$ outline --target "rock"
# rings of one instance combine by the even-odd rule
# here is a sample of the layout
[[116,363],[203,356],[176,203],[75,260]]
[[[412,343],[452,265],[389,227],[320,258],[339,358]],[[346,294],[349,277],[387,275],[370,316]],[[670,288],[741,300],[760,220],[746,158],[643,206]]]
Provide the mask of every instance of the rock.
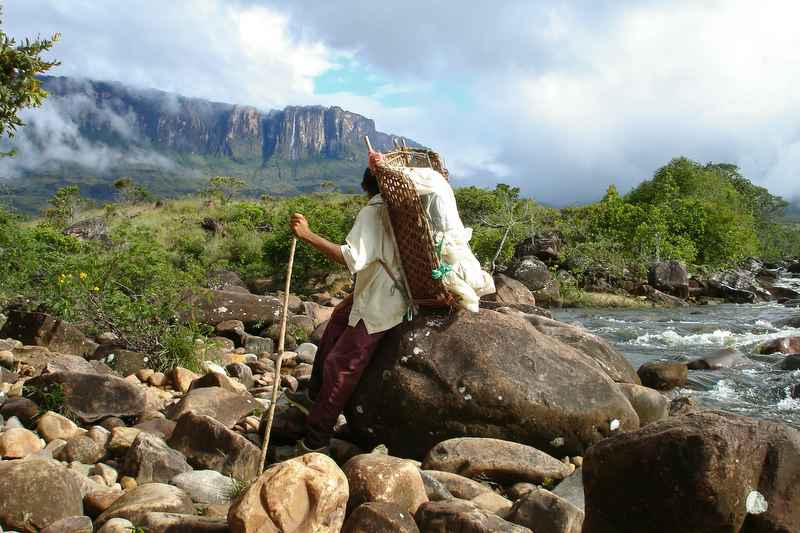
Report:
[[162,439],[142,431],[136,438],[125,456],[123,468],[124,473],[134,478],[140,486],[145,483],[167,483],[178,474],[192,470],[183,454],[176,450],[170,448]]
[[189,389],[190,392],[197,389],[206,388],[219,387],[228,391],[236,393],[246,393],[246,387],[240,383],[237,383],[225,374],[214,372],[210,372],[193,381]]
[[348,483],[345,475],[329,457],[316,453],[311,453],[276,465],[265,471],[230,508],[228,522],[232,533],[245,533],[267,531],[334,533],[339,532],[343,524],[348,498]]
[[454,498],[454,495],[448,491],[446,487],[435,478],[425,471],[419,471],[424,484],[427,496],[430,501],[439,501]]
[[300,331],[304,334],[306,338],[313,333],[317,325],[314,320],[310,317],[302,315],[295,315],[290,318],[288,322],[288,330],[296,332]]
[[669,409],[669,416],[679,416],[687,414],[697,408],[696,402],[693,398],[685,396],[682,396],[675,398],[670,402]]
[[470,500],[488,492],[492,492],[492,489],[488,486],[460,475],[448,472],[429,470],[423,470],[423,473],[441,484],[453,497],[465,500]]
[[76,462],[84,464],[93,464],[102,460],[106,454],[106,449],[91,438],[85,435],[78,435],[68,440],[66,444],[55,456],[57,459],[68,462]]
[[86,516],[74,516],[61,519],[51,524],[47,527],[41,530],[41,533],[93,533],[93,525],[91,519]]
[[243,346],[246,335],[244,323],[240,320],[227,320],[217,324],[215,328],[215,332],[217,336],[227,338],[233,341],[236,347]]
[[174,367],[168,374],[169,378],[175,389],[182,393],[187,393],[192,382],[200,376],[197,374],[187,369],[180,367]]
[[796,328],[800,329],[800,316],[796,316],[794,317],[790,317],[783,319],[775,321],[773,325],[778,329],[789,328]]
[[800,369],[800,353],[796,354],[789,354],[776,364],[776,367],[782,370],[794,371]]
[[556,263],[560,260],[561,250],[564,244],[564,235],[559,231],[544,231],[546,232],[537,233],[532,237],[527,238],[515,245],[514,254],[515,259],[528,256],[533,256],[543,261],[548,264],[552,264]]
[[106,375],[71,372],[57,372],[29,380],[26,385],[42,390],[52,390],[56,386],[60,386],[63,392],[64,400],[64,406],[77,416],[83,423],[90,423],[111,416],[137,416],[142,413],[145,399],[141,389],[120,378],[110,375]]
[[111,453],[117,456],[124,455],[133,443],[136,438],[141,431],[140,429],[124,427],[116,427],[111,430],[111,437],[108,446]]
[[[611,532],[618,533],[649,531],[653,533],[685,531],[797,531],[800,527],[800,495],[796,481],[800,456],[800,433],[784,425],[716,411],[700,411],[659,421],[634,432],[619,435],[601,442],[589,449],[585,457],[584,476],[586,507],[585,533]],[[751,503],[765,498],[768,506],[762,513]]]
[[324,321],[315,328],[314,332],[310,335],[309,340],[313,343],[319,345],[324,334],[325,330],[327,327],[328,321]]
[[149,533],[173,533],[177,532],[206,533],[228,533],[229,530],[226,518],[170,513],[157,513],[153,512],[146,514],[141,524],[145,531]]
[[4,368],[0,366],[0,384],[12,384],[16,383],[19,379],[19,375]]
[[686,363],[674,362],[649,362],[641,366],[637,372],[644,386],[659,390],[670,390],[675,388],[684,386],[688,380],[688,371]]
[[[289,404],[286,400],[285,396],[280,396],[276,405],[271,436],[276,442],[281,443],[292,444],[304,437],[307,431],[306,422],[306,414],[294,405]],[[269,414],[266,410],[261,418],[259,428],[259,434],[264,435]]]
[[561,283],[558,279],[552,278],[548,280],[543,288],[533,291],[532,292],[538,304],[541,308],[546,308],[561,307],[562,303],[562,299],[560,289]]
[[492,491],[491,491],[480,494],[469,501],[481,509],[487,511],[491,512],[503,518],[505,518],[510,511],[514,503],[502,496]]
[[127,519],[119,518],[112,518],[106,522],[103,526],[98,529],[97,533],[132,533],[136,529],[133,523]]
[[735,303],[755,303],[761,301],[769,301],[772,295],[763,287],[757,281],[754,273],[741,269],[735,270],[728,270],[716,273],[711,276],[708,281],[711,296],[719,297]]
[[229,375],[237,379],[243,385],[245,389],[250,389],[254,387],[254,380],[252,370],[246,364],[240,363],[232,363],[226,366],[226,370]]
[[584,519],[584,512],[572,504],[547,490],[537,487],[517,501],[514,505],[506,519],[512,522],[529,528],[538,533],[581,533],[582,526]]
[[[276,346],[275,351],[277,351],[277,344],[279,343],[280,333],[280,325],[276,323],[268,327],[262,334],[274,341],[274,345]],[[297,346],[297,339],[289,332],[287,332],[284,341],[286,350],[294,351]]]
[[119,346],[112,344],[100,346],[94,353],[91,359],[102,361],[110,366],[114,371],[123,376],[134,374],[146,368],[149,362],[149,358],[147,354],[125,349]]
[[512,483],[519,481],[527,481],[541,484],[545,479],[560,480],[572,473],[573,469],[556,459],[532,447],[512,442],[495,439],[466,437],[447,440],[437,445],[428,453],[423,463],[424,470],[436,470],[454,473],[471,478],[489,479],[500,482]]
[[187,302],[192,309],[193,318],[198,322],[212,326],[228,320],[238,320],[243,322],[246,327],[258,324],[269,324],[280,321],[282,310],[282,302],[275,297],[263,296],[225,290],[207,290],[188,295]]
[[304,302],[302,314],[311,318],[314,323],[315,329],[320,326],[320,324],[326,323],[332,315],[334,309],[331,307],[324,307],[314,302]]
[[410,515],[414,514],[420,505],[428,500],[423,481],[418,468],[408,461],[387,455],[371,454],[363,454],[352,458],[344,465],[343,470],[347,477],[350,491],[349,508],[354,509],[367,502],[379,502],[394,503],[402,510]]
[[67,469],[57,462],[43,459],[0,461],[0,526],[9,529],[16,529],[22,531],[36,531],[65,518],[83,515],[83,506],[79,486]]
[[15,360],[14,355],[12,351],[3,349],[4,350],[0,350],[0,366],[4,367],[7,369],[13,369]]
[[148,381],[151,386],[156,387],[163,387],[167,385],[168,380],[165,374],[160,372],[155,372],[150,377]]
[[535,257],[531,256],[527,256],[521,258],[514,263],[509,270],[509,276],[514,279],[519,281],[531,291],[536,291],[545,287],[551,279],[551,276],[547,265]]
[[237,272],[221,269],[209,273],[207,284],[210,289],[227,290],[235,288],[247,290],[244,282]]
[[12,428],[0,433],[0,457],[8,459],[19,459],[24,458],[43,449],[44,447],[39,438],[35,433],[23,428]]
[[501,274],[495,274],[494,281],[496,290],[494,294],[485,296],[485,299],[502,304],[511,304],[536,305],[536,300],[533,294],[522,282]]
[[419,529],[414,521],[413,516],[396,505],[391,503],[381,502],[368,502],[355,509],[345,523],[341,533],[419,533]]
[[644,296],[650,302],[658,306],[671,307],[681,307],[689,305],[684,299],[665,293],[647,284],[645,284],[637,287],[633,292],[638,296]]
[[0,414],[7,419],[14,417],[18,418],[25,426],[31,426],[39,412],[39,408],[36,403],[29,399],[25,398],[8,398],[0,407]]
[[591,333],[583,328],[534,314],[525,314],[524,317],[536,330],[545,335],[553,337],[584,354],[598,365],[615,382],[624,383],[641,384],[640,378],[622,353],[610,346],[607,341]]
[[313,365],[318,349],[316,345],[312,343],[303,343],[297,347],[296,351],[297,355],[297,359],[299,363],[303,363]]
[[568,477],[557,485],[551,492],[556,495],[567,501],[582,511],[585,511],[585,504],[582,468],[577,468],[575,473]]
[[37,431],[44,439],[48,443],[56,439],[61,439],[68,440],[75,436],[80,431],[77,425],[67,418],[52,411],[47,411],[37,420]]
[[179,474],[170,481],[170,484],[177,486],[186,492],[194,502],[208,504],[221,504],[228,503],[234,493],[235,485],[234,480],[214,470],[196,470]]
[[688,369],[693,370],[716,370],[724,368],[729,368],[745,364],[749,361],[740,351],[735,348],[723,348],[709,355],[690,361],[687,365]]
[[114,485],[117,481],[118,477],[118,471],[112,467],[102,463],[94,464],[93,470],[89,472],[100,476],[103,480],[109,487]]
[[[617,430],[638,429],[638,416],[614,382],[583,354],[554,338],[541,333],[521,318],[483,309],[478,314],[463,312],[447,315],[420,316],[392,331],[382,342],[353,395],[347,417],[349,425],[365,449],[384,442],[397,456],[421,457],[437,444],[447,439],[467,435],[490,437],[528,444],[542,450],[578,456],[588,446]],[[408,420],[414,420],[415,432],[408,431]]]
[[88,339],[75,327],[70,324],[45,313],[16,310],[11,310],[8,314],[8,319],[0,331],[0,338],[14,338],[28,345],[48,347],[51,351],[60,352],[81,356],[91,356],[97,346],[94,342]]
[[533,533],[529,528],[517,525],[507,521],[492,513],[481,509],[474,504],[463,500],[456,499],[437,502],[429,502],[422,505],[418,511],[415,518],[420,530],[426,533],[451,533],[455,532],[474,533]]
[[84,509],[86,514],[94,519],[110,507],[123,493],[121,490],[109,489],[107,490],[88,493],[83,499]]
[[651,388],[633,384],[621,383],[619,386],[621,390],[626,396],[638,415],[641,427],[666,417],[669,413],[669,400],[659,392]]
[[199,388],[189,392],[176,404],[168,409],[167,414],[168,418],[176,420],[186,412],[193,411],[197,414],[209,416],[228,427],[232,427],[240,420],[255,410],[262,407],[250,395],[231,392],[219,387]]
[[187,411],[177,421],[177,425],[169,442],[170,446],[184,454],[190,463],[196,468],[214,470],[238,479],[252,479],[257,475],[260,464],[260,449],[251,443],[244,437],[230,430],[218,421],[210,417]]
[[149,512],[159,512],[183,514],[194,514],[194,508],[188,495],[180,489],[174,486],[158,483],[148,483],[134,488],[119,498],[104,512],[95,521],[95,527],[99,527],[114,518],[124,518],[136,524],[142,523]]
[[684,299],[689,298],[689,276],[685,266],[678,261],[672,260],[653,263],[648,272],[648,283],[656,289],[672,296]]
[[800,353],[800,336],[788,336],[790,337],[785,337],[768,340],[762,343],[755,348],[756,353],[765,354],[765,355],[779,353],[787,354]]

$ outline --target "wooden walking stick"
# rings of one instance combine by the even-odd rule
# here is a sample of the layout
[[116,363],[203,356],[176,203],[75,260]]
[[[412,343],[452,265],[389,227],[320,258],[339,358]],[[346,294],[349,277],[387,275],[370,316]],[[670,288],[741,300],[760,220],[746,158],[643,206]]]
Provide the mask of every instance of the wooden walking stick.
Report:
[[278,347],[278,357],[275,365],[272,397],[262,447],[259,475],[263,472],[272,428],[277,399],[281,381],[281,368],[284,355],[289,299],[293,264],[297,242],[297,238],[293,237],[291,245],[285,286],[283,307]]

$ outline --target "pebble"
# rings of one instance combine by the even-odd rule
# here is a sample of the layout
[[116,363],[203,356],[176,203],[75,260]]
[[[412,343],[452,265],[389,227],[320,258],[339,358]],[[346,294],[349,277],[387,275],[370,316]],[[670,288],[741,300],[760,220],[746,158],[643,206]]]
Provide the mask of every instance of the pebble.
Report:
[[14,354],[9,350],[0,350],[0,366],[3,366],[9,369],[12,369],[15,361]]

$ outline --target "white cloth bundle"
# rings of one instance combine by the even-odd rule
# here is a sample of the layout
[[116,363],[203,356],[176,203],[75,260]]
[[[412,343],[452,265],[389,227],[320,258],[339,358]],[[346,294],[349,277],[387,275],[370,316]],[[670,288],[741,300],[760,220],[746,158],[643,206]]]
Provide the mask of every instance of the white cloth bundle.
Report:
[[432,168],[410,168],[406,167],[402,169],[405,176],[412,181],[423,204],[431,226],[432,236],[436,245],[442,242],[442,260],[453,269],[442,277],[443,283],[448,291],[459,297],[458,305],[472,312],[478,312],[480,296],[495,293],[495,285],[491,275],[483,270],[469,245],[472,235],[472,229],[464,227],[459,215],[453,190],[445,178]]

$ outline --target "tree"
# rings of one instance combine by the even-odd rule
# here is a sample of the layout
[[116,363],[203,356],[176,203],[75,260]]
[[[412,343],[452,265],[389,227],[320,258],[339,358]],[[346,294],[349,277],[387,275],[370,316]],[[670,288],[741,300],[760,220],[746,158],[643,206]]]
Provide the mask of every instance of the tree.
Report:
[[[42,57],[60,37],[58,33],[47,39],[25,39],[20,43],[9,37],[0,29],[0,138],[7,136],[10,140],[14,137],[16,130],[24,124],[17,114],[21,109],[40,106],[47,94],[42,88],[37,76],[44,73],[60,63],[56,61],[46,61]],[[0,152],[0,156],[13,155],[13,151],[5,153]],[[2,24],[2,7],[0,7],[0,24]]]
[[71,185],[60,188],[49,200],[51,207],[45,211],[45,218],[54,226],[58,228],[64,228],[74,221],[86,203],[84,199],[80,196],[80,191],[77,185]]
[[245,181],[238,177],[226,176],[217,176],[209,179],[208,185],[204,192],[208,196],[217,199],[220,203],[225,204],[235,197],[247,184]]
[[136,184],[130,177],[124,177],[115,181],[113,185],[117,193],[118,201],[123,204],[140,204],[152,200],[152,194],[144,186]]

